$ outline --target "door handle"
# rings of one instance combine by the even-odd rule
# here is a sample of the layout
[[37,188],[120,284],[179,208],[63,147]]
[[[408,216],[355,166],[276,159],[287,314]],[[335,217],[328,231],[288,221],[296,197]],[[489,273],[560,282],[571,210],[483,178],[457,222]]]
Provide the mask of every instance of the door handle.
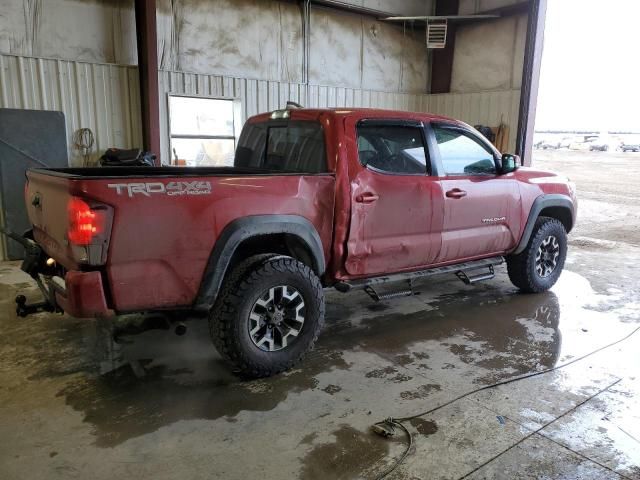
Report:
[[378,200],[379,199],[379,195],[369,192],[367,192],[356,196],[356,202],[360,203],[369,204],[374,202]]
[[454,198],[456,199],[464,197],[467,195],[467,192],[458,188],[453,189],[446,192],[446,197],[450,198]]

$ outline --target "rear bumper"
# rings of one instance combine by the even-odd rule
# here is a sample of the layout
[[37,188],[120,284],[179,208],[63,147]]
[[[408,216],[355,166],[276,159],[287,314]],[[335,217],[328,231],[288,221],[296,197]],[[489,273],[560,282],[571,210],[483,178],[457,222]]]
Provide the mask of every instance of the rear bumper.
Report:
[[0,231],[25,247],[25,255],[21,266],[22,270],[35,280],[44,297],[43,301],[30,304],[26,304],[26,298],[23,294],[16,297],[17,314],[22,317],[42,311],[53,312],[65,312],[72,316],[79,318],[105,317],[114,315],[114,311],[108,308],[101,273],[97,271],[82,272],[75,270],[68,270],[63,278],[59,275],[62,271],[53,265],[48,265],[46,260],[48,256],[39,244],[30,238],[0,229]]
[[69,271],[65,276],[64,281],[59,277],[53,277],[47,282],[49,287],[54,295],[57,305],[65,312],[74,317],[81,318],[89,318],[99,316],[109,316],[113,315],[113,311],[108,308],[101,275],[98,271],[86,272]]

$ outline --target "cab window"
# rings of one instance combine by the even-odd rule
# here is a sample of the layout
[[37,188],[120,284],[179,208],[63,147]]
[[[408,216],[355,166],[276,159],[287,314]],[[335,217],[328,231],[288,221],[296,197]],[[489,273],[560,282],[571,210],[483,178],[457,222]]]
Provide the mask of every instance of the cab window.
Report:
[[257,123],[247,123],[242,131],[235,154],[234,167],[262,169],[277,172],[307,174],[324,173],[328,172],[324,135],[322,127],[319,122],[305,121],[290,121],[285,124]]
[[435,136],[444,170],[447,175],[472,175],[497,174],[493,152],[473,138],[472,134],[460,130],[433,125]]
[[381,173],[411,175],[428,173],[428,164],[423,137],[422,128],[417,126],[368,124],[364,123],[357,126],[357,140],[359,160],[362,165],[368,168]]

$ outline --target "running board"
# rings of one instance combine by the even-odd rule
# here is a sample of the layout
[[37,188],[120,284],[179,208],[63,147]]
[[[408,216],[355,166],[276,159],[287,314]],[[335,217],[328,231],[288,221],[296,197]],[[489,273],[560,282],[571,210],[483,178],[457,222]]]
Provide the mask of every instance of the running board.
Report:
[[[394,296],[409,295],[411,291],[411,281],[440,274],[455,273],[464,283],[471,284],[484,280],[490,279],[495,276],[494,267],[503,263],[504,261],[503,257],[494,257],[487,259],[472,261],[459,264],[433,268],[425,270],[392,274],[358,280],[346,281],[340,281],[333,286],[339,291],[345,293],[352,290],[365,289],[368,293],[376,286],[388,283],[403,281],[409,281],[410,288],[396,294],[390,294]],[[471,273],[485,268],[486,272],[473,275]],[[390,298],[385,296],[375,294],[379,299]]]
[[370,285],[365,286],[364,290],[373,300],[377,302],[382,300],[386,300],[394,298],[414,295],[413,287],[411,279],[408,282],[408,289],[385,293],[379,293]]
[[486,271],[479,273],[471,275],[470,276],[471,272],[475,271],[476,269],[464,271],[457,271],[456,276],[464,283],[468,285],[474,284],[478,282],[491,279],[495,277],[494,265],[490,265],[487,267],[479,267],[478,270],[483,269],[481,270],[487,269]]

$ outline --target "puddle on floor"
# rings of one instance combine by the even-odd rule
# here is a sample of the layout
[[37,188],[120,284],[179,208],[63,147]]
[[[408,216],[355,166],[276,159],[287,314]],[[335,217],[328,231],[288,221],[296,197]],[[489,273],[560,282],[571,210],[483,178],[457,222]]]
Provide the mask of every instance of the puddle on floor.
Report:
[[[388,381],[400,399],[422,402],[432,394],[445,392],[452,380],[470,388],[523,373],[545,369],[626,331],[633,325],[620,322],[615,309],[624,307],[627,320],[638,314],[634,306],[616,305],[617,294],[596,295],[585,278],[567,271],[553,291],[536,295],[520,295],[502,278],[473,289],[450,282],[431,282],[422,286],[423,295],[374,304],[360,293],[344,296],[330,295],[326,326],[316,350],[294,371],[268,379],[245,382],[235,377],[210,344],[207,325],[191,325],[186,336],[177,338],[171,331],[154,330],[131,338],[132,344],[114,345],[110,340],[109,329],[98,322],[44,314],[24,320],[16,319],[12,304],[15,288],[0,284],[0,324],[5,334],[0,342],[7,366],[23,369],[31,382],[54,378],[66,379],[58,394],[73,410],[81,412],[86,423],[92,424],[97,446],[110,447],[181,420],[197,419],[234,421],[242,411],[269,412],[285,402],[289,395],[315,390],[326,398],[339,398],[342,388],[332,383],[320,385],[316,377],[337,370],[349,372],[352,366],[343,357],[343,351],[373,353],[398,365],[373,367],[352,382]],[[384,456],[388,445],[343,425],[334,435],[337,443],[316,445],[304,464],[310,476],[318,464],[358,463],[355,468]],[[424,375],[425,385],[407,389],[401,385]],[[413,427],[428,432],[431,427],[422,423]],[[336,468],[333,477],[325,474],[324,478],[340,478]]]
[[310,479],[321,479],[348,480],[356,477],[365,478],[373,477],[384,470],[384,462],[389,462],[390,445],[402,443],[400,439],[387,440],[380,437],[371,432],[362,432],[348,425],[343,425],[332,433],[333,441],[318,445],[311,449],[302,460],[302,470],[299,478]]

